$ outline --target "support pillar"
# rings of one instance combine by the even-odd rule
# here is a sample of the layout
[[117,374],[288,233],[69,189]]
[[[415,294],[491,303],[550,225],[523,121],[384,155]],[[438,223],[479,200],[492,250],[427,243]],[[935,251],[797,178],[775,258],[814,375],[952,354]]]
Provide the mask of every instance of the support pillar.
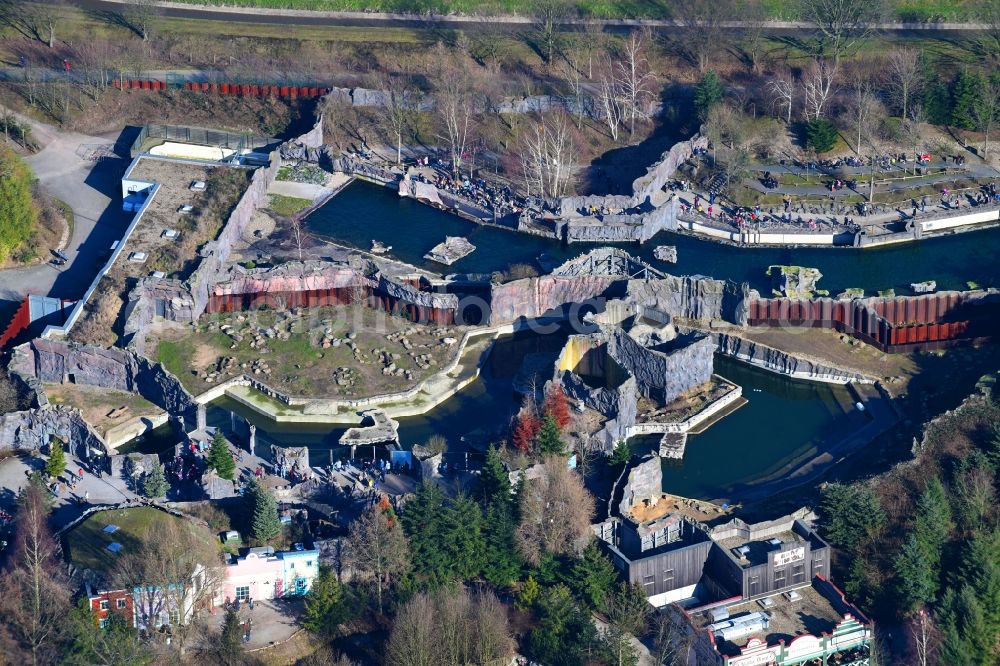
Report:
[[253,424],[249,424],[249,452],[254,455],[256,448],[256,426]]
[[205,404],[200,403],[197,405],[196,428],[198,430],[205,430],[206,426],[206,419],[207,421],[206,413],[207,409]]

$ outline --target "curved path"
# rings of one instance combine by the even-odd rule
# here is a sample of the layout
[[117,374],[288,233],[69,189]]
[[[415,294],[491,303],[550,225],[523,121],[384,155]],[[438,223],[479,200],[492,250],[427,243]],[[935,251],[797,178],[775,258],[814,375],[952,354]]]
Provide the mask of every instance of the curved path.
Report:
[[[86,291],[98,269],[98,259],[120,235],[131,217],[114,204],[118,200],[121,174],[127,161],[110,156],[94,161],[95,152],[111,150],[115,142],[114,138],[100,137],[63,131],[25,117],[19,117],[31,126],[34,140],[44,146],[42,150],[26,159],[45,190],[71,207],[74,214],[73,234],[63,251],[69,259],[67,265],[58,268],[48,263],[0,271],[0,300],[19,300],[29,293],[64,298],[79,298]],[[52,248],[38,248],[39,252],[50,257]]]

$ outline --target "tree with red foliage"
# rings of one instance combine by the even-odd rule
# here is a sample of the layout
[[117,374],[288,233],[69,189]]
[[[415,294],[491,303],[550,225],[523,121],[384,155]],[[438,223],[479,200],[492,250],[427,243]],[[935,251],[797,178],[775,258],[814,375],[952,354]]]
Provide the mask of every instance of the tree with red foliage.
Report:
[[527,453],[531,451],[536,437],[541,428],[542,423],[533,409],[522,408],[518,415],[513,436],[513,442],[515,447],[523,453]]
[[569,425],[571,418],[567,399],[561,385],[553,383],[546,394],[543,411],[546,416],[552,416],[561,430],[563,430]]

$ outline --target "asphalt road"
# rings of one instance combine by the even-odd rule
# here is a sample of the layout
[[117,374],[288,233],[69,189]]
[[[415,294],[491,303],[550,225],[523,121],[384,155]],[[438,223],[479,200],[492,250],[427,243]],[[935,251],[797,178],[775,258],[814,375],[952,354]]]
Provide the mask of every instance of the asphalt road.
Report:
[[[211,7],[173,3],[160,3],[156,11],[162,16],[171,18],[284,25],[363,27],[377,28],[381,27],[443,29],[450,29],[474,32],[480,29],[520,31],[533,22],[532,17],[514,16],[484,17],[445,15],[424,16],[359,12],[325,12],[301,10],[280,10],[234,7]],[[945,36],[952,38],[975,35],[986,27],[969,24],[941,24],[887,24],[881,29],[896,36],[925,38]],[[638,26],[648,27],[658,32],[675,33],[683,29],[670,20],[629,19],[623,20],[602,20],[605,32],[626,32]],[[119,14],[127,3],[123,0],[76,0],[73,4],[79,8],[99,14]],[[766,32],[774,36],[794,36],[813,30],[809,26],[792,22],[775,22]],[[582,29],[584,20],[566,20],[558,24],[563,31],[574,31]],[[742,25],[737,21],[726,23],[730,28],[739,29]]]

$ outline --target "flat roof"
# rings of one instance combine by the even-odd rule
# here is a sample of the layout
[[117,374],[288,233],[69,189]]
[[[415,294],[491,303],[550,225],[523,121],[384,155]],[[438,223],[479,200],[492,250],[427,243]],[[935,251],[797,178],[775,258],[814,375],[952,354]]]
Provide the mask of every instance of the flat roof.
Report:
[[[787,644],[797,636],[809,634],[818,636],[822,633],[830,633],[843,617],[830,600],[812,584],[794,590],[801,598],[789,602],[784,593],[766,597],[774,602],[769,608],[762,607],[756,600],[727,606],[730,618],[751,613],[765,612],[770,619],[768,628],[729,642],[716,635],[715,640],[718,651],[725,656],[736,656],[752,637],[764,640],[770,645],[782,640]],[[692,616],[692,621],[697,629],[706,631],[713,621],[709,612],[705,611]]]
[[[783,544],[796,543],[806,544],[807,540],[789,529],[762,539],[747,540],[740,537],[735,537],[717,540],[716,543],[721,547],[726,549],[745,568],[766,563],[770,554],[779,550],[781,546],[770,544],[771,539],[779,539]],[[732,550],[745,545],[749,550],[745,557],[740,557]]]

